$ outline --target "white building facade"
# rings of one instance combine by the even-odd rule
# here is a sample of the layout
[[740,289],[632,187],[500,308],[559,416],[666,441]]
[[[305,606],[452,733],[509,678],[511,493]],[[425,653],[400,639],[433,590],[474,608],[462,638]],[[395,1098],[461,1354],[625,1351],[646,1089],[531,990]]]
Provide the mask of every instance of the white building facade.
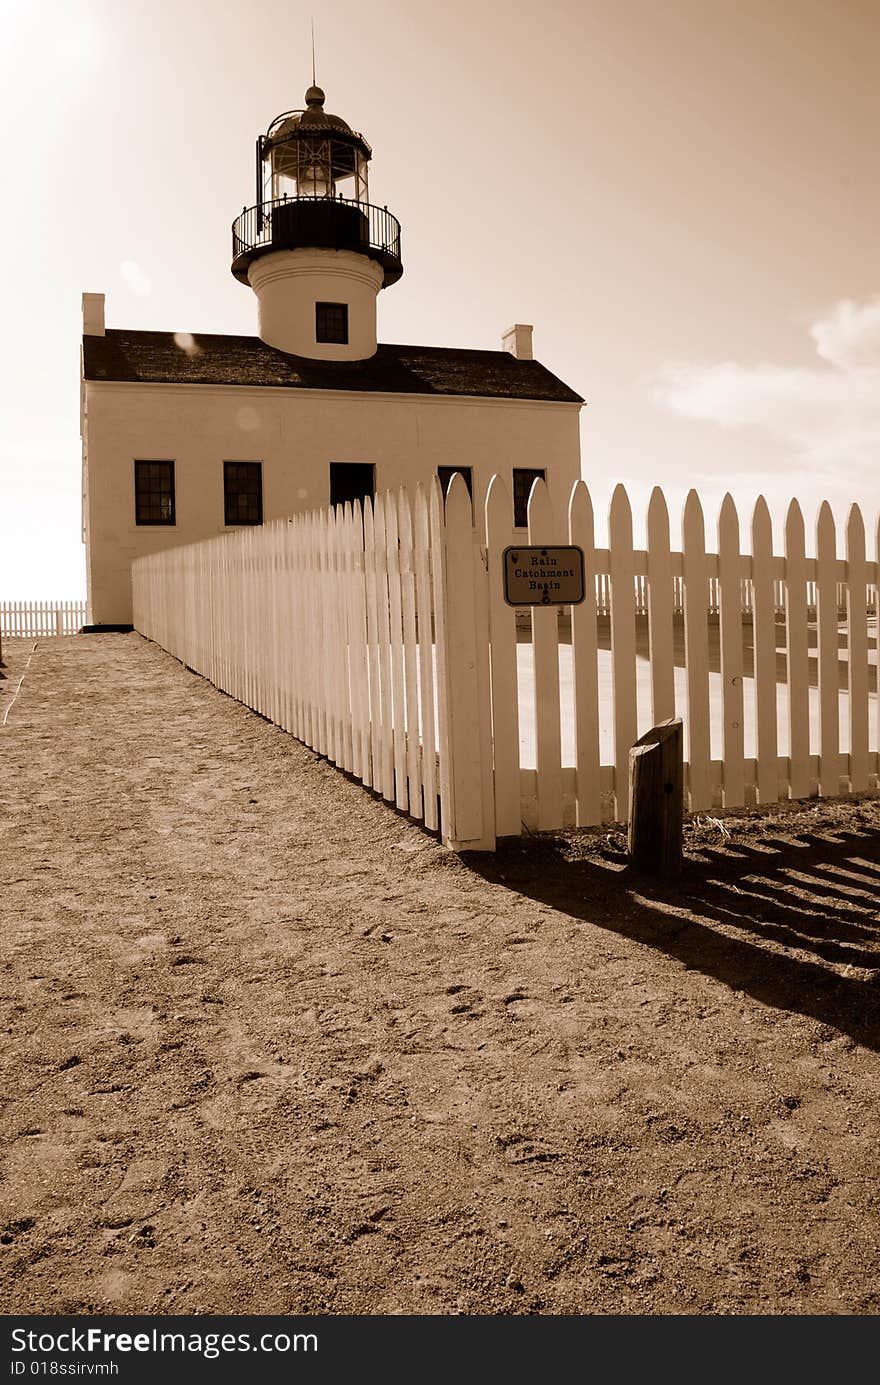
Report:
[[146,553],[215,536],[226,530],[399,487],[463,472],[478,515],[492,474],[503,475],[513,491],[518,521],[524,523],[527,494],[536,475],[544,476],[560,509],[580,471],[579,414],[584,400],[532,357],[530,327],[518,324],[503,335],[500,351],[390,345],[377,342],[377,295],[401,276],[400,228],[390,212],[369,205],[367,187],[368,144],[339,118],[323,111],[323,92],[312,86],[304,110],[284,113],[257,142],[257,201],[233,225],[233,274],[257,295],[258,337],[115,330],[105,327],[103,294],[83,295],[82,402],[83,476],[83,535],[87,551],[89,623],[95,626],[131,625],[131,562]]

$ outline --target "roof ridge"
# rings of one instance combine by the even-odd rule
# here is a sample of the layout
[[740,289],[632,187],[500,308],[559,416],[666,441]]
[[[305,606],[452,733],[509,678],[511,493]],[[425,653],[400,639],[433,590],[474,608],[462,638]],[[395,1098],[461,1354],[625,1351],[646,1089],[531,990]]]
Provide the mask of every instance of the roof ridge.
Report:
[[155,329],[109,328],[104,336],[83,336],[84,378],[94,380],[150,383],[261,386],[443,396],[549,402],[584,403],[583,398],[538,360],[521,361],[502,350],[380,343],[374,356],[358,361],[322,361],[282,351],[251,335],[215,333],[186,333]]
[[[269,350],[282,350],[266,343],[256,334],[206,332],[172,329],[111,328],[107,327],[104,335],[110,335],[174,337],[184,335],[197,339],[210,338],[233,341],[244,341],[259,344]],[[501,348],[436,345],[411,342],[378,342],[378,349],[393,350],[442,352],[457,355],[467,354],[476,355],[493,355],[517,360],[510,352]],[[532,358],[528,363],[542,364]],[[322,360],[321,364],[334,364]],[[356,362],[340,362],[344,364],[353,364]],[[296,354],[281,351],[285,355]]]

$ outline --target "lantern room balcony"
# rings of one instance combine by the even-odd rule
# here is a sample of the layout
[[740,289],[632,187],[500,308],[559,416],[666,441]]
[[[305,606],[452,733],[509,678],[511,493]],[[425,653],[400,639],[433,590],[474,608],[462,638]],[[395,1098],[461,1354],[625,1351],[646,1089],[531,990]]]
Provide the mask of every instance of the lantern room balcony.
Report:
[[257,258],[276,251],[301,248],[329,248],[360,253],[378,262],[384,269],[384,287],[394,283],[402,277],[403,269],[400,253],[400,223],[386,208],[335,197],[285,197],[244,209],[232,226],[233,244],[232,274],[242,282],[247,284],[249,266]]

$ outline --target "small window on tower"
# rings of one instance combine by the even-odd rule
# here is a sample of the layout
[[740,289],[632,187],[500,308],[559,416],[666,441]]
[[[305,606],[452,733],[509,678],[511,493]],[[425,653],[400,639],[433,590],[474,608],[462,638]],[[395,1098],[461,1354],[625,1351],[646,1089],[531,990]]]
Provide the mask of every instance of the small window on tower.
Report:
[[259,525],[263,524],[261,463],[224,461],[224,521],[225,525]]
[[348,328],[348,305],[343,303],[316,302],[316,342],[321,343],[348,344],[349,339]]

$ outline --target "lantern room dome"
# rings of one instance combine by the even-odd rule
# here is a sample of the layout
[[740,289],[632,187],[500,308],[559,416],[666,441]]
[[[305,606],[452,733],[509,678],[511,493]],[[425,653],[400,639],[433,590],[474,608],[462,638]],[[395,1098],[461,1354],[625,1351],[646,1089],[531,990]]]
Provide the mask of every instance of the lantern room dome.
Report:
[[324,110],[325,93],[320,87],[313,85],[305,93],[306,109],[286,112],[275,118],[267,132],[266,139],[275,143],[302,134],[312,134],[324,132],[347,134],[370,150],[362,135],[357,134],[343,118]]

